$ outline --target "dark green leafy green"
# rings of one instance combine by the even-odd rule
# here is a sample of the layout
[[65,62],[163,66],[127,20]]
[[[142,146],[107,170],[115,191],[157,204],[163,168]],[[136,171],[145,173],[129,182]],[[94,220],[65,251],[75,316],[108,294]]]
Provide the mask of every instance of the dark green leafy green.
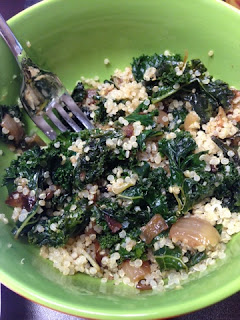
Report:
[[[184,213],[193,207],[193,205],[207,197],[212,196],[217,187],[215,185],[222,183],[223,176],[220,174],[205,171],[206,162],[200,159],[200,157],[203,153],[193,153],[196,147],[196,143],[189,133],[181,131],[176,133],[176,138],[168,140],[163,138],[159,143],[159,151],[168,158],[171,173],[170,180],[170,186],[177,186],[179,189],[179,193],[174,195],[178,203],[178,207],[179,213]],[[184,174],[184,170],[194,171],[199,178],[196,180],[192,178],[186,178]],[[198,183],[200,179],[202,183]]]
[[102,235],[98,235],[97,239],[98,239],[101,249],[109,249],[114,247],[120,240],[119,235],[117,234],[113,234],[112,232],[108,231]]
[[[34,225],[31,230],[27,232],[28,241],[33,244],[41,246],[45,245],[54,247],[63,246],[71,236],[74,236],[84,231],[89,222],[91,212],[87,206],[85,201],[73,201],[67,205],[64,209],[64,213],[59,216],[52,216],[50,217],[44,216],[38,221],[37,225]],[[37,230],[37,226],[42,226],[44,232],[38,232]],[[76,205],[76,209],[72,212],[71,208],[74,203]]]
[[[226,157],[228,157],[228,153],[229,151],[233,152],[234,156],[230,158],[230,162],[231,160],[233,161],[237,164],[235,165],[240,165],[240,159],[238,153],[238,145],[234,146],[228,145],[227,142],[214,136],[213,135],[212,139],[223,152]],[[234,137],[233,138],[234,140]]]
[[36,189],[40,177],[40,173],[45,169],[47,165],[47,161],[45,160],[44,151],[39,148],[37,146],[25,152],[19,157],[11,162],[11,164],[6,170],[5,175],[3,179],[3,184],[9,188],[13,188],[14,184],[14,180],[20,176],[26,178],[29,182],[28,184],[31,189]]
[[161,271],[170,270],[174,270],[178,271],[182,269],[188,270],[186,269],[188,269],[185,263],[183,263],[182,258],[182,250],[178,247],[177,246],[173,249],[168,248],[170,247],[165,246],[154,252],[154,256],[158,264]]
[[163,131],[151,129],[147,130],[144,130],[137,138],[138,145],[140,150],[145,151],[146,149],[146,141],[147,139],[163,135]]
[[146,255],[147,245],[143,242],[138,242],[132,249],[131,251],[127,251],[125,248],[121,247],[120,247],[119,251],[118,251],[120,255],[120,259],[119,263],[123,262],[125,260],[129,260],[127,259],[134,260],[138,259],[145,260],[147,259]]
[[222,106],[225,110],[229,109],[231,101],[234,95],[232,91],[226,83],[220,80],[217,80],[213,82],[210,77],[209,84],[203,84],[201,80],[195,81],[191,84],[185,87],[180,91],[178,92],[176,97],[182,100],[188,101],[192,106],[194,111],[198,114],[200,118],[202,123],[207,123],[211,117],[215,117],[218,113],[219,107]]
[[221,235],[223,227],[223,225],[221,224],[216,224],[215,227],[219,234]]
[[189,268],[195,265],[203,260],[207,258],[206,252],[205,251],[201,252],[198,251],[192,254],[191,252],[188,256],[189,260],[186,264],[188,268]]
[[83,102],[83,101],[86,97],[87,94],[83,84],[82,82],[78,82],[73,91],[71,97],[72,95],[73,100],[76,102]]
[[157,109],[147,113],[144,113],[144,111],[148,109],[149,105],[143,102],[136,108],[134,112],[133,112],[125,118],[129,123],[140,121],[142,125],[147,126],[153,126],[154,124],[153,117],[158,115],[158,111]]
[[188,113],[188,111],[184,108],[180,109],[175,109],[172,111],[173,121],[172,119],[170,128],[173,132],[174,131],[179,128],[183,125],[186,117]]
[[[132,64],[133,75],[138,82],[142,81],[147,90],[148,94],[152,97],[152,103],[156,103],[172,95],[182,88],[196,80],[190,73],[194,74],[196,71],[200,72],[201,78],[206,70],[206,69],[199,59],[188,61],[186,61],[187,56],[183,59],[179,54],[171,55],[161,55],[155,54],[151,56],[143,55],[138,58],[134,58]],[[144,80],[144,75],[146,70],[151,67],[156,68],[156,73],[154,78],[149,80]],[[153,87],[157,87],[159,89],[153,91]]]
[[40,204],[36,203],[28,214],[28,215],[25,220],[21,222],[18,220],[17,219],[16,226],[12,231],[16,239],[20,236],[28,234],[27,233],[29,229],[39,221],[40,216],[37,213],[38,207],[39,209],[39,205]]

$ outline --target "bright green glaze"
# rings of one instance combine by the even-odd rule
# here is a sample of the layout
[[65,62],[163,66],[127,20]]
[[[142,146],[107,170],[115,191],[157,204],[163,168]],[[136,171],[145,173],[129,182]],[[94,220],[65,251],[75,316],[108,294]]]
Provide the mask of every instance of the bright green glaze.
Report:
[[[31,42],[32,47],[26,49],[30,56],[42,67],[47,67],[58,74],[68,89],[72,89],[75,83],[82,75],[89,77],[100,75],[102,79],[108,77],[115,68],[128,65],[132,57],[144,53],[162,52],[166,49],[183,54],[187,48],[190,57],[199,57],[205,62],[212,74],[240,88],[240,61],[239,57],[240,43],[240,15],[229,7],[215,0],[167,0],[123,0],[119,1],[101,0],[84,1],[76,0],[49,0],[39,4],[13,18],[8,22],[24,46],[27,40]],[[38,250],[21,241],[15,241],[10,232],[12,225],[4,225],[0,223],[0,281],[20,294],[43,305],[65,312],[85,317],[103,319],[149,319],[172,316],[192,311],[216,302],[238,291],[240,287],[240,235],[234,237],[228,246],[226,262],[219,262],[215,271],[206,273],[200,280],[196,279],[186,285],[181,289],[163,293],[146,292],[138,294],[132,289],[124,285],[101,284],[99,280],[82,275],[64,277],[46,261],[38,257]],[[1,59],[0,64],[0,103],[14,101],[19,87],[20,80],[12,80],[12,75],[19,71],[4,43],[0,42]],[[4,149],[5,154],[1,159],[1,175],[12,157],[12,153],[0,144],[0,149]],[[4,204],[7,190],[1,189],[0,212],[4,212],[10,217],[11,211]],[[112,64],[107,67],[102,62],[107,56]],[[207,54],[210,49],[214,50],[214,58],[209,58]],[[19,263],[25,257],[24,264]],[[6,247],[11,242],[12,248]],[[7,89],[9,94],[4,98]]]

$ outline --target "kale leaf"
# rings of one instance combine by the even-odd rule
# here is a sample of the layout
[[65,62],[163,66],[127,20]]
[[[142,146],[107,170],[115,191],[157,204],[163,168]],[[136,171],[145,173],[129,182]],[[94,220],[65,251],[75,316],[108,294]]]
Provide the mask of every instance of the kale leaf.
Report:
[[186,257],[187,255],[189,259],[187,263],[186,264],[188,268],[189,268],[195,265],[203,260],[207,258],[206,252],[205,251],[201,252],[197,251],[194,253],[189,253],[189,255],[186,254]]
[[138,145],[140,150],[145,151],[146,149],[146,141],[147,139],[163,135],[163,131],[151,129],[147,129],[149,130],[144,130],[137,138]]
[[129,123],[134,123],[132,122],[140,121],[142,125],[147,126],[151,125],[152,127],[154,124],[153,117],[157,115],[158,115],[158,110],[154,110],[150,112],[146,113],[143,112],[148,109],[149,106],[143,102],[136,108],[134,112],[133,112],[125,118]]
[[24,221],[21,221],[17,220],[16,225],[12,231],[16,239],[20,236],[28,235],[27,234],[28,232],[32,227],[34,225],[39,221],[40,217],[39,213],[38,215],[37,213],[39,206],[38,201],[33,207],[29,213]]
[[104,232],[104,234],[98,235],[97,238],[99,242],[101,249],[108,249],[112,248],[113,249],[116,244],[121,240],[118,234],[113,234],[112,232],[108,231],[109,232]]
[[185,87],[177,93],[176,98],[187,101],[192,105],[194,111],[198,114],[200,118],[202,123],[207,123],[211,117],[215,117],[218,113],[219,106],[222,106],[225,110],[229,109],[232,99],[234,95],[233,92],[226,83],[220,80],[212,81],[211,77],[208,84],[203,84],[201,80],[195,81],[191,84]]
[[123,262],[125,260],[129,260],[127,259],[134,260],[138,259],[145,260],[147,259],[146,255],[147,245],[146,246],[145,242],[138,242],[132,249],[131,251],[127,251],[126,249],[121,246],[118,252],[119,252],[120,256],[120,260],[119,263]]
[[113,168],[115,164],[114,161],[121,155],[117,155],[112,148],[108,147],[106,144],[107,139],[117,138],[121,137],[121,133],[113,131],[109,131],[105,132],[98,130],[93,130],[87,139],[82,139],[87,142],[87,146],[89,147],[89,151],[78,158],[76,168],[75,166],[74,175],[76,177],[80,177],[80,175],[84,175],[84,182],[79,179],[74,179],[74,186],[78,188],[82,188],[85,184],[94,182],[102,178],[105,173]]
[[[68,240],[71,236],[75,236],[83,231],[89,222],[91,211],[87,206],[85,200],[76,201],[78,200],[70,202],[64,209],[64,213],[59,216],[52,216],[50,217],[44,216],[38,221],[37,225],[34,225],[31,230],[27,234],[29,242],[36,245],[43,246],[43,245],[56,247],[65,245]],[[37,228],[39,226],[43,227],[43,231],[39,232]],[[73,204],[77,205],[75,210],[71,209]]]
[[[145,55],[133,59],[132,66],[133,74],[137,82],[143,82],[148,94],[151,98],[152,103],[156,103],[168,97],[172,96],[190,102],[193,107],[194,111],[198,114],[201,119],[202,123],[208,122],[210,118],[217,115],[219,106],[222,106],[225,110],[229,108],[234,95],[233,91],[229,87],[226,83],[220,80],[213,81],[213,77],[205,77],[206,68],[199,59],[188,61],[186,61],[186,55],[183,60],[180,55],[161,55],[155,54],[151,56]],[[156,68],[156,73],[154,78],[149,80],[144,80],[144,75],[146,70],[151,67]],[[153,87],[158,88],[156,92]],[[180,70],[180,73],[177,72],[177,68]],[[196,72],[198,72],[198,76],[196,78]],[[207,79],[209,83],[205,83]]]
[[165,246],[154,252],[154,256],[158,264],[161,271],[170,270],[174,269],[174,270],[178,271],[182,269],[188,270],[186,269],[188,269],[186,265],[182,260],[182,250],[178,247],[177,246],[173,249],[168,248],[170,247]]
[[3,185],[12,188],[14,183],[14,180],[19,177],[23,177],[29,180],[28,185],[30,188],[35,190],[38,185],[41,175],[43,171],[47,167],[47,163],[44,150],[40,149],[40,147],[36,146],[35,147],[25,152],[20,156],[16,159],[12,160],[11,164],[6,170],[3,180]]
[[83,101],[86,97],[87,94],[83,84],[82,82],[78,82],[73,91],[71,97],[72,95],[73,100],[76,102],[83,102]]
[[[159,140],[159,151],[168,158],[171,175],[170,178],[170,186],[177,186],[179,189],[179,193],[174,195],[178,203],[179,214],[186,212],[193,207],[193,205],[207,197],[212,196],[217,187],[216,186],[222,183],[223,177],[221,174],[205,171],[206,164],[204,160],[200,160],[200,156],[204,153],[202,152],[193,154],[196,147],[196,143],[188,131],[175,132],[176,138],[168,140],[166,139]],[[195,172],[198,179],[189,178],[185,177],[184,172],[187,170]],[[198,183],[200,179],[202,183]]]
[[159,151],[169,159],[170,166],[180,168],[182,163],[196,148],[197,147],[196,143],[189,132],[185,131],[179,131],[181,132],[176,132],[176,137],[173,139],[161,139],[159,142]]
[[[180,54],[166,56],[162,54],[161,55],[155,54],[151,56],[143,55],[138,58],[134,58],[132,64],[132,70],[136,81],[140,82],[142,81],[147,90],[148,95],[151,96],[152,103],[156,103],[172,95],[182,88],[183,88],[196,80],[191,76],[191,72],[193,75],[195,71],[201,72],[199,73],[203,75],[206,69],[199,59],[188,61],[186,55],[183,60]],[[146,70],[151,67],[156,68],[156,73],[154,78],[149,80],[144,80],[144,75]],[[157,87],[158,89],[153,91],[153,87]],[[180,73],[177,73],[177,68],[179,69]]]
[[180,109],[174,109],[172,112],[173,119],[169,128],[170,130],[174,131],[181,127],[184,123],[186,117],[188,113],[188,111],[184,108]]

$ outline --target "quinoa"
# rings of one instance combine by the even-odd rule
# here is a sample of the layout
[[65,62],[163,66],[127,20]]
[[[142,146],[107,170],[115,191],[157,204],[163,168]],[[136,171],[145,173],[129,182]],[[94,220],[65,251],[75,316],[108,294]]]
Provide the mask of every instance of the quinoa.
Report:
[[[94,140],[100,145],[99,154],[93,159],[92,154],[97,150],[92,140],[82,135],[68,142],[67,152],[64,153],[65,142],[58,140],[53,142],[54,153],[60,152],[59,168],[69,165],[77,174],[77,182],[71,194],[67,194],[68,184],[59,173],[60,181],[65,183],[64,189],[57,181],[58,175],[47,168],[42,172],[43,187],[34,189],[24,175],[15,179],[16,192],[11,196],[14,201],[32,198],[38,205],[36,211],[37,221],[30,233],[35,242],[49,231],[53,236],[61,233],[62,221],[68,209],[69,219],[77,219],[80,208],[79,203],[84,204],[86,211],[93,207],[95,211],[88,219],[81,232],[72,232],[71,236],[53,246],[43,241],[40,245],[40,255],[45,259],[49,259],[58,270],[65,275],[73,275],[80,272],[99,278],[104,283],[112,279],[116,285],[121,283],[138,288],[146,288],[161,291],[180,287],[193,274],[199,273],[204,274],[208,267],[217,264],[218,259],[226,259],[225,249],[232,236],[240,231],[240,216],[237,211],[227,206],[221,190],[221,179],[230,175],[236,156],[235,149],[225,149],[220,146],[230,147],[238,131],[238,123],[240,119],[240,92],[232,88],[227,94],[233,95],[228,109],[219,105],[217,113],[213,111],[207,122],[203,120],[191,100],[181,99],[181,95],[169,96],[158,101],[156,97],[164,86],[163,80],[159,80],[159,71],[157,66],[149,65],[143,73],[141,82],[134,73],[134,67],[127,67],[123,70],[115,69],[110,81],[100,82],[99,78],[89,79],[81,76],[81,82],[90,90],[85,92],[84,105],[97,129],[94,133]],[[174,182],[167,186],[164,181],[172,178],[173,157],[164,151],[163,143],[168,146],[176,146],[179,137],[195,146],[191,150],[191,160],[185,163],[181,171],[185,182],[208,187],[204,176],[214,173],[217,178],[213,187],[216,192],[204,197],[193,203],[185,211],[182,199],[184,185]],[[211,240],[194,244],[171,234],[172,226],[177,226],[179,219],[194,219],[200,223],[207,223],[217,242],[212,244]],[[176,212],[176,216],[169,217],[169,212],[163,212],[158,208],[153,214],[151,204],[143,205],[142,199],[150,196],[144,188],[151,189],[155,183],[158,187],[151,192],[160,192],[155,207],[163,205],[164,201],[172,202],[171,212]],[[141,220],[143,214],[149,217],[133,234],[128,232],[131,224],[125,216],[118,222],[113,214],[115,206],[122,214],[131,207],[131,214],[135,214],[136,220]],[[169,88],[176,94],[181,88],[181,78],[187,68],[185,61],[178,61],[174,71],[176,78]],[[29,209],[15,206],[11,219],[18,223],[27,223],[31,214]],[[191,80],[196,78],[201,79],[203,86],[214,82],[207,72],[193,69],[187,71]],[[164,252],[177,253],[169,257],[182,260],[176,268],[163,268],[161,262],[164,257]],[[102,156],[108,163],[106,174],[93,167],[96,175],[101,172],[100,178],[94,180],[90,175],[93,162],[102,161]],[[153,218],[158,219],[158,227],[162,229],[151,237],[148,244],[144,233],[151,225]],[[108,233],[117,240],[110,246],[102,240]],[[164,172],[164,178],[159,186],[153,176]],[[151,179],[140,171],[147,167],[148,172],[153,172]],[[161,59],[171,58],[170,52],[166,50]],[[144,250],[138,245],[143,245],[145,251],[137,256],[137,249]],[[103,112],[102,122],[97,122],[96,117]],[[196,161],[198,166],[193,165],[190,169],[185,165]],[[191,259],[195,254],[199,259],[193,263]],[[1,220],[6,224],[6,216],[0,215]],[[107,65],[111,62],[106,57],[103,64]],[[135,161],[139,170],[133,170]],[[208,55],[213,57],[213,51],[209,50]],[[69,170],[69,180],[74,179]],[[135,272],[141,277],[132,277]],[[196,94],[196,87],[190,93]],[[83,167],[79,167],[79,162],[84,163]],[[2,128],[3,134],[7,134],[6,130]],[[122,164],[129,160],[128,166]],[[101,209],[104,214],[99,218]],[[51,223],[45,224],[50,217]],[[27,163],[32,166],[32,159]]]

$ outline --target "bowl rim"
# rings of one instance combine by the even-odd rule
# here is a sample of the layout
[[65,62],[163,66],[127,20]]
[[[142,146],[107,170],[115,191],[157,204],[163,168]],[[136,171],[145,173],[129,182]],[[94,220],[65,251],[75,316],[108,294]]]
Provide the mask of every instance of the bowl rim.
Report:
[[[156,306],[154,309],[148,310],[146,314],[132,312],[127,314],[123,314],[118,312],[114,313],[105,312],[98,310],[86,310],[80,303],[77,309],[70,306],[64,305],[50,299],[49,299],[47,295],[38,295],[36,291],[28,290],[28,287],[23,287],[21,282],[15,279],[13,279],[5,272],[0,267],[0,275],[1,283],[8,288],[23,297],[42,306],[70,315],[84,317],[88,319],[126,319],[130,318],[137,319],[159,319],[159,310]],[[224,284],[214,295],[210,294],[201,297],[196,300],[197,308],[192,305],[191,300],[187,301],[182,309],[180,314],[190,313],[212,305],[232,295],[240,290],[240,276],[239,278]],[[25,9],[12,17],[8,21],[10,27],[14,24],[19,22],[23,18],[31,12],[35,12],[39,7],[43,7],[50,3],[58,2],[62,0],[44,0],[33,5]],[[240,10],[221,0],[215,0],[215,5],[220,6],[221,5],[236,13],[240,16]],[[178,316],[180,311],[173,306],[170,317]],[[168,315],[162,315],[169,317],[169,312]]]

